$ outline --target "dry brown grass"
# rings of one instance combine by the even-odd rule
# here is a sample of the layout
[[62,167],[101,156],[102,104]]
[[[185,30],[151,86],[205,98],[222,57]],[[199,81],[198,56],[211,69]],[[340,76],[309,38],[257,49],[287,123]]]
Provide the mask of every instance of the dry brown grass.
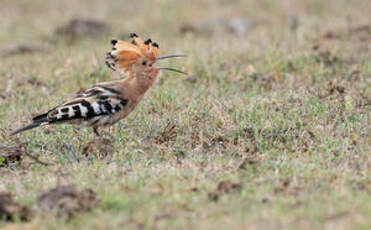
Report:
[[[370,229],[371,201],[370,161],[371,47],[370,0],[311,1],[242,1],[209,0],[195,1],[110,1],[82,0],[14,1],[6,0],[1,3],[0,46],[1,54],[0,79],[0,141],[2,149],[24,148],[19,161],[6,162],[0,154],[0,192],[11,193],[19,205],[28,207],[36,213],[30,222],[24,223],[15,217],[14,222],[0,221],[0,228],[13,229],[223,229],[227,226],[231,229]],[[25,133],[13,138],[7,137],[10,131],[28,122],[31,116],[48,109],[63,98],[95,83],[119,77],[111,74],[104,64],[103,58],[112,37],[125,38],[132,31],[160,43],[160,54],[187,53],[188,59],[173,61],[167,64],[190,72],[189,78],[163,72],[157,87],[150,91],[135,112],[123,122],[107,130],[112,136],[106,135],[104,140],[97,140],[88,129],[67,126],[47,127]],[[74,185],[78,191],[92,190],[99,201],[88,212],[74,213],[73,218],[60,217],[39,207],[37,199],[44,192],[62,185]],[[98,25],[74,25],[57,30],[74,19],[99,21]],[[249,26],[246,34],[236,34],[234,25],[246,20]]]

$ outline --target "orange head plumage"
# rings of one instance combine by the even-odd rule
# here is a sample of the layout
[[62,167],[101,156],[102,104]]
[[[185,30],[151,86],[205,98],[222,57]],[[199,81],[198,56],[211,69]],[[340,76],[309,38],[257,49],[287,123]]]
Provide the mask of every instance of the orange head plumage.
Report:
[[163,69],[166,70],[170,70],[182,73],[184,72],[170,68],[162,67],[157,68],[152,65],[157,61],[168,58],[179,57],[184,57],[184,55],[174,55],[159,57],[157,57],[159,45],[155,42],[150,39],[143,41],[136,33],[129,34],[133,42],[129,42],[117,40],[111,40],[112,47],[112,51],[107,53],[106,59],[106,63],[109,68],[115,71],[122,72],[120,73],[134,72],[134,73],[147,70],[154,69],[154,68],[159,70]]

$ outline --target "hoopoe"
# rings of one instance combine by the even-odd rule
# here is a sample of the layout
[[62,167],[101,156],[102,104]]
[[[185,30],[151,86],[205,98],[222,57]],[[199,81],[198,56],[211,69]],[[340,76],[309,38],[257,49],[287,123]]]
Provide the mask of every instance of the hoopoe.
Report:
[[99,137],[98,127],[109,126],[128,116],[134,109],[149,88],[153,85],[157,78],[160,70],[168,70],[186,74],[182,71],[171,68],[163,67],[155,67],[154,65],[158,60],[177,57],[184,57],[184,55],[173,55],[157,57],[159,45],[150,39],[143,41],[137,34],[133,33],[129,36],[133,39],[131,43],[118,40],[111,40],[112,47],[112,51],[107,53],[106,58],[106,65],[113,70],[128,75],[121,80],[99,83],[81,93],[80,93],[58,105],[47,112],[37,116],[32,119],[32,123],[11,133],[13,135],[42,125],[61,124],[72,124],[88,126],[92,127],[95,134]]

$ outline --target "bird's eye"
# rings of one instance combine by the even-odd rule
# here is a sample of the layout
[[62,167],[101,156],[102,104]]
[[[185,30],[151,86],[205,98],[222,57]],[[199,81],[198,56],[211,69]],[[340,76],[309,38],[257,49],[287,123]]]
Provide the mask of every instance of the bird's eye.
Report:
[[143,60],[142,65],[146,65],[147,63],[148,62],[144,61]]

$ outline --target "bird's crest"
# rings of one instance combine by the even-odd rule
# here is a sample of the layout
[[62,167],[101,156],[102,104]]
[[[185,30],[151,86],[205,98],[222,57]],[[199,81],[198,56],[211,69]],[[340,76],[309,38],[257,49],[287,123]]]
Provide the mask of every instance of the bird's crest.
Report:
[[106,58],[106,63],[108,67],[115,71],[126,72],[130,71],[132,65],[140,58],[147,58],[151,60],[155,61],[158,51],[158,44],[154,42],[150,39],[143,41],[137,34],[133,33],[129,36],[132,38],[132,43],[128,42],[119,40],[111,40],[112,47],[112,51],[107,53]]

